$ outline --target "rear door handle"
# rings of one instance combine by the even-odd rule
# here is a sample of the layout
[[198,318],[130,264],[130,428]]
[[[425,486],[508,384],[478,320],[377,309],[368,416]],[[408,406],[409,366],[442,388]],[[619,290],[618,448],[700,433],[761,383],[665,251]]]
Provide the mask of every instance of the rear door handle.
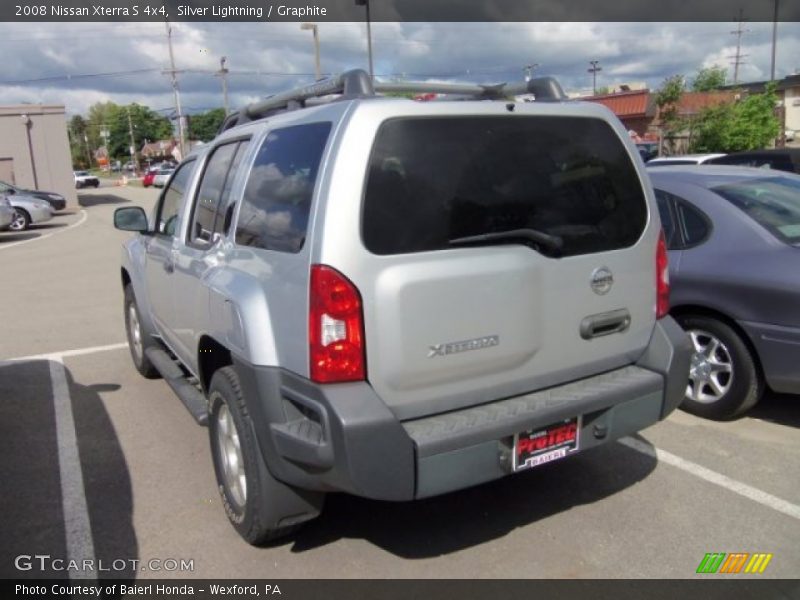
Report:
[[623,332],[629,328],[631,321],[630,312],[626,309],[620,309],[612,311],[588,316],[581,321],[579,330],[582,338],[587,340],[598,337]]

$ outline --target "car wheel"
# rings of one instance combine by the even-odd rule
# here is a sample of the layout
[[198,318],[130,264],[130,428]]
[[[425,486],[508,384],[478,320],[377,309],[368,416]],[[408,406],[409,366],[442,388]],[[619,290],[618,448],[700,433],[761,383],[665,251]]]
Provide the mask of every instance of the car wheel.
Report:
[[19,208],[14,208],[14,215],[11,223],[8,228],[13,231],[24,231],[29,228],[31,221],[30,215],[23,209]]
[[732,419],[742,414],[756,404],[762,395],[764,387],[763,379],[752,353],[738,333],[725,323],[715,318],[697,315],[677,316],[677,320],[689,336],[693,346],[689,377],[685,398],[681,406],[684,410],[702,417],[718,420]]
[[210,408],[209,423],[210,444],[218,487],[224,509],[232,525],[243,538],[252,545],[261,545],[287,535],[296,530],[303,522],[318,516],[325,494],[297,490],[278,481],[271,474],[265,464],[255,436],[255,429],[247,410],[236,371],[230,366],[217,370],[211,380],[208,395]]
[[149,332],[143,326],[140,316],[140,313],[132,287],[129,283],[124,290],[124,308],[126,331],[129,348],[134,365],[139,373],[149,379],[159,378],[160,374],[145,353],[146,349],[156,344]]
[[93,186],[94,188],[98,188],[99,186],[99,181],[94,183],[93,182]]

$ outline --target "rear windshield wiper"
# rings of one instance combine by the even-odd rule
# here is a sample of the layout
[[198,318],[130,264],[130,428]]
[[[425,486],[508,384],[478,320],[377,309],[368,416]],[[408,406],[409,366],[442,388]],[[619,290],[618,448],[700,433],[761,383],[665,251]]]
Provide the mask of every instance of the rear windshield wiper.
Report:
[[560,256],[563,246],[563,239],[559,236],[549,234],[533,229],[526,228],[506,231],[495,232],[471,236],[461,237],[449,240],[450,245],[474,245],[514,242],[520,242],[530,246],[539,251],[545,250],[549,254],[556,257]]

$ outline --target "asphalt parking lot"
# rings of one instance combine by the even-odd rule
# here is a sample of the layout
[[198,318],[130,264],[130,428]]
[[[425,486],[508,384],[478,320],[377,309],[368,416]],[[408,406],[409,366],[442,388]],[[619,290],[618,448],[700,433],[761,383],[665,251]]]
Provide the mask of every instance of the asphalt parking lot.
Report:
[[[47,224],[20,234],[0,233],[0,482],[0,577],[64,576],[52,559],[101,560],[110,570],[95,576],[254,578],[473,578],[584,578],[693,577],[706,552],[772,553],[772,559],[762,575],[703,575],[703,577],[796,577],[800,567],[800,397],[770,395],[746,417],[731,423],[713,423],[679,412],[639,436],[480,487],[424,501],[396,504],[331,494],[322,517],[287,539],[267,548],[249,548],[230,527],[218,500],[205,429],[198,427],[163,381],[142,379],[133,368],[124,341],[118,248],[127,235],[111,228],[112,210],[131,201],[150,209],[159,192],[132,187],[105,187],[80,193],[81,202]],[[30,566],[18,556],[51,556]]]

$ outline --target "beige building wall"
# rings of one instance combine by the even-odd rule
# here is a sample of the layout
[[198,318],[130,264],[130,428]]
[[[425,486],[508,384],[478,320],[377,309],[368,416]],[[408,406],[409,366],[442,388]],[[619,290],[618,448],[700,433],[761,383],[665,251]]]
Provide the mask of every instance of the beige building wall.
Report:
[[786,127],[796,131],[800,131],[800,85],[785,89],[784,103],[785,109],[785,117]]
[[73,179],[65,109],[63,105],[13,105],[0,107],[0,179],[14,179],[9,182],[24,188],[45,190],[62,194],[67,200],[68,206],[77,207],[77,196]]

